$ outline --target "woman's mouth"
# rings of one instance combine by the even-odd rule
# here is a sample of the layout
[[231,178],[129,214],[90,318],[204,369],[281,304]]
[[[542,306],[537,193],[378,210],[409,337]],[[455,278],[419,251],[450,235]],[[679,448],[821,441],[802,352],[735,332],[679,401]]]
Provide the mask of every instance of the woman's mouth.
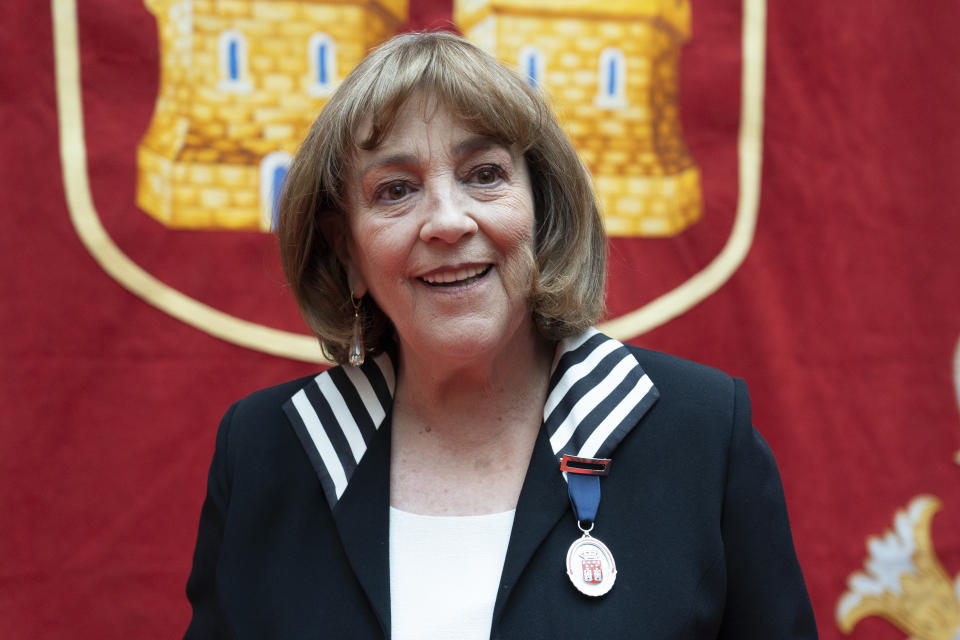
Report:
[[418,278],[427,285],[443,287],[460,286],[467,285],[477,281],[487,274],[493,266],[488,264],[486,265],[476,265],[448,271],[436,271]]

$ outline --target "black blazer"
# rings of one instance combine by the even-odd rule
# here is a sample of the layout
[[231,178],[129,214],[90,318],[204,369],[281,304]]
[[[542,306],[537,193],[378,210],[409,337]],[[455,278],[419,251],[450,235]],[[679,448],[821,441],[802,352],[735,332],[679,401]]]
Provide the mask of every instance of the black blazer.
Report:
[[[493,616],[491,638],[534,638],[755,639],[816,638],[815,622],[793,546],[779,475],[769,447],[751,425],[747,386],[717,370],[659,353],[628,347],[657,387],[659,397],[617,447],[610,475],[602,479],[602,497],[593,534],[608,546],[616,559],[618,575],[611,592],[596,599],[579,594],[569,582],[564,565],[568,547],[579,535],[555,455],[543,429],[538,437],[520,496]],[[372,437],[345,490],[332,508],[309,451],[281,407],[311,379],[305,378],[254,393],[231,407],[220,424],[187,592],[194,614],[185,638],[389,638],[390,614],[388,539],[390,417]]]

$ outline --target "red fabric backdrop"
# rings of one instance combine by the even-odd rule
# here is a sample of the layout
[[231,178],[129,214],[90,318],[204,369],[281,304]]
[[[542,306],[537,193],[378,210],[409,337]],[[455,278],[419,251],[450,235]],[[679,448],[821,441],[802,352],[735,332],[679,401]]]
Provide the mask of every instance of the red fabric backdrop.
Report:
[[[756,237],[744,264],[720,290],[687,313],[631,341],[707,363],[748,379],[754,402],[754,421],[778,455],[797,545],[823,638],[840,638],[834,612],[849,574],[863,568],[866,538],[890,528],[894,513],[920,494],[934,494],[944,503],[931,528],[935,550],[951,579],[960,571],[960,469],[954,461],[960,438],[953,359],[960,331],[959,181],[952,175],[960,164],[957,4],[864,1],[769,4],[762,193]],[[257,388],[305,374],[316,368],[221,342],[149,306],[110,279],[81,244],[71,224],[61,176],[51,6],[22,1],[5,4],[0,65],[4,225],[0,238],[0,403],[0,638],[167,638],[183,633],[190,613],[183,594],[216,424],[230,402]],[[86,0],[77,8],[89,173],[95,207],[108,230],[129,256],[168,283],[218,308],[280,328],[303,330],[280,277],[273,241],[266,234],[169,231],[135,208],[135,148],[151,116],[157,85],[157,37],[154,19],[140,2]],[[681,108],[687,142],[703,173],[705,220],[675,239],[614,239],[610,291],[610,315],[618,315],[679,284],[713,258],[728,235],[736,202],[741,7],[737,1],[693,1],[693,39],[683,50]],[[449,1],[411,0],[411,26],[437,25],[450,17]],[[852,638],[900,639],[907,634],[877,617],[856,626]]]

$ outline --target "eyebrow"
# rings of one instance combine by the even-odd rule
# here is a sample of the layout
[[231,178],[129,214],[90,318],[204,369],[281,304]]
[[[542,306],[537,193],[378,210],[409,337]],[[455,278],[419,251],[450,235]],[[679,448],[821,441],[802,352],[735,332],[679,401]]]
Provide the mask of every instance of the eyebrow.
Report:
[[454,155],[459,156],[467,155],[474,152],[486,150],[493,147],[501,147],[509,152],[509,146],[501,141],[491,136],[481,135],[476,135],[463,140],[452,148]]
[[372,160],[361,169],[360,176],[362,180],[370,170],[389,166],[409,166],[417,163],[418,159],[418,155],[407,153],[399,153]]
[[[494,137],[482,135],[474,135],[454,145],[452,152],[454,156],[460,157],[495,147],[499,147],[509,152],[509,146]],[[409,166],[417,163],[420,159],[416,154],[408,153],[399,153],[375,159],[365,165],[361,170],[360,175],[361,179],[373,169],[392,166]]]

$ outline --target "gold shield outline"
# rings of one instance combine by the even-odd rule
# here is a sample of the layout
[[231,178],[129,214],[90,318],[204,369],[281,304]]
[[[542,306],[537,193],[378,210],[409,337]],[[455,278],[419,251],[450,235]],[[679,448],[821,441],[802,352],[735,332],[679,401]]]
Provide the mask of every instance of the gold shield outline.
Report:
[[[103,225],[93,204],[88,175],[81,93],[76,0],[51,0],[55,62],[55,76],[62,176],[71,221],[82,243],[107,274],[129,291],[153,306],[187,324],[230,343],[274,355],[302,361],[329,364],[313,336],[275,329],[232,316],[190,297],[163,283],[131,260],[112,240]],[[633,311],[598,325],[601,331],[619,340],[630,340],[682,314],[717,291],[736,271],[745,259],[753,240],[758,212],[761,180],[766,24],[766,0],[743,0],[741,112],[738,136],[738,201],[733,227],[725,245],[707,266],[677,287]]]

